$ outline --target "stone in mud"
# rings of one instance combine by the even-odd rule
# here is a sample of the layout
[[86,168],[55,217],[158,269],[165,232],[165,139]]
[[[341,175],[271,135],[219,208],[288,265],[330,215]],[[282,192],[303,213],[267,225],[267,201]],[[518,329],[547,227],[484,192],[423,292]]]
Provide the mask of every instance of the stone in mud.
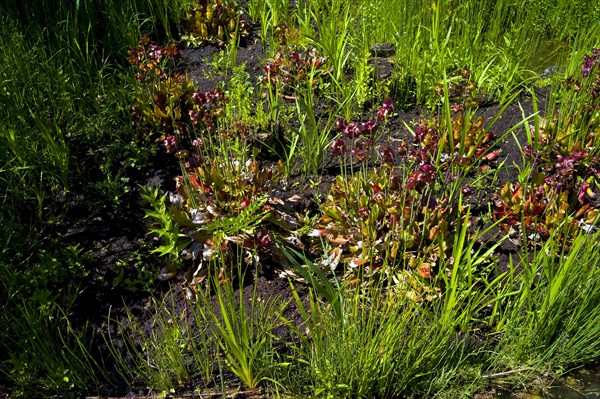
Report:
[[389,42],[385,42],[383,43],[375,44],[370,47],[370,52],[373,57],[390,57],[396,54],[396,48],[394,44]]
[[370,57],[368,60],[369,63],[373,68],[375,72],[377,80],[384,80],[389,79],[392,75],[394,68],[394,64],[392,59],[381,57]]

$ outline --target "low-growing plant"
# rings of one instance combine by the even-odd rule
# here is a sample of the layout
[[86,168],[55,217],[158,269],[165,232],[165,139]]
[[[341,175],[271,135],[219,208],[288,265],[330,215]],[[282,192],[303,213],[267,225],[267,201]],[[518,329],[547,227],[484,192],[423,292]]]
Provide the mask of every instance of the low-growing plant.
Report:
[[[403,275],[405,270],[413,271],[427,281],[438,273],[436,265],[441,257],[446,257],[452,245],[452,236],[459,220],[464,216],[463,209],[445,199],[436,200],[426,188],[434,179],[433,171],[428,169],[424,171],[421,166],[415,173],[412,180],[400,171],[393,169],[374,170],[366,177],[360,173],[350,178],[337,177],[325,202],[321,207],[322,215],[318,221],[313,235],[322,235],[332,244],[343,248],[345,252],[343,259],[353,273],[359,276],[380,274]],[[423,185],[417,189],[416,184]]]
[[145,35],[140,38],[137,48],[129,48],[127,61],[136,70],[136,79],[142,82],[154,82],[164,80],[170,75],[181,70],[181,54],[175,45],[171,43],[164,46],[160,46],[151,42],[149,35]]
[[[600,87],[600,70],[597,66],[600,59],[600,51],[593,49],[590,56],[586,54],[579,77],[569,78],[558,90],[560,107],[548,118],[536,117],[527,131],[527,145],[522,147],[523,171],[527,176],[522,175],[519,182],[507,182],[496,198],[494,215],[497,220],[502,218],[504,227],[534,242],[547,240],[559,228],[565,243],[571,242],[580,229],[589,232],[597,229],[599,211],[597,198],[600,181],[600,165],[595,144],[596,133],[600,127],[597,98],[600,92],[596,86]],[[537,101],[533,106],[537,110]]]
[[281,191],[283,164],[271,168],[261,167],[257,161],[250,159],[245,162],[217,158],[191,168],[182,176],[177,177],[177,193],[170,194],[168,208],[174,222],[186,237],[191,240],[191,246],[181,253],[187,260],[191,260],[197,273],[201,273],[199,278],[207,272],[202,268],[203,262],[213,260],[219,252],[225,252],[227,261],[220,265],[221,268],[227,268],[238,261],[236,248],[242,248],[247,263],[271,255],[277,250],[274,244],[276,236],[292,243],[300,244],[297,231],[302,226],[293,210],[295,198],[285,195]]
[[[346,168],[348,164],[353,165],[356,159],[359,163],[366,163],[370,160],[373,161],[374,154],[376,151],[375,145],[379,143],[380,139],[385,132],[385,126],[388,119],[394,114],[394,104],[392,98],[387,98],[382,106],[377,112],[376,117],[362,123],[346,120],[346,118],[339,118],[335,123],[335,130],[339,136],[332,144],[332,156],[337,157],[341,157],[341,164],[342,168]],[[391,148],[388,142],[387,142],[378,147],[381,163],[388,166],[392,165],[394,158],[394,152]],[[349,151],[351,155],[349,159],[346,154]]]
[[136,75],[140,83],[136,93],[132,111],[134,122],[138,126],[140,138],[155,133],[159,135],[157,140],[162,142],[167,151],[174,153],[179,159],[186,159],[192,145],[190,137],[204,131],[211,133],[217,131],[218,119],[224,116],[223,108],[226,101],[224,94],[219,88],[204,92],[197,92],[192,81],[183,75],[179,67],[180,51],[172,45],[161,47],[150,43],[147,37],[143,37],[138,48],[130,51],[129,62],[137,71]]
[[151,224],[148,232],[156,235],[163,245],[162,245],[150,251],[169,258],[167,268],[169,272],[176,271],[179,265],[179,253],[189,245],[189,238],[181,232],[181,227],[174,219],[174,214],[173,210],[167,207],[166,200],[168,193],[160,195],[158,188],[151,189],[143,186],[141,190],[142,201],[151,206],[145,212],[145,218],[151,218]]
[[285,96],[293,96],[298,89],[307,85],[316,90],[325,83],[326,77],[329,71],[327,67],[327,57],[319,56],[316,49],[302,50],[295,46],[280,46],[272,59],[263,68],[265,74],[260,81],[272,89],[277,88],[277,92]]
[[247,36],[248,34],[246,19],[238,8],[237,2],[229,0],[199,0],[196,5],[186,12],[183,21],[183,25],[184,33],[182,38],[188,45],[197,46],[209,42],[221,45],[229,43],[236,43],[239,39]]
[[589,231],[596,230],[600,212],[597,199],[600,182],[600,159],[586,150],[574,149],[569,155],[562,155],[569,150],[559,144],[542,146],[537,143],[533,145],[541,150],[534,150],[531,145],[524,148],[525,156],[530,159],[533,165],[530,182],[507,182],[496,199],[494,215],[497,220],[502,219],[502,225],[508,230],[512,228],[534,241],[548,239],[554,230],[563,225],[561,231],[572,237],[579,228]]
[[[494,133],[484,127],[484,117],[473,118],[473,110],[465,103],[472,101],[461,96],[462,101],[454,102],[449,109],[449,114],[442,117],[423,118],[410,130],[413,136],[412,144],[402,140],[395,151],[388,142],[379,143],[382,136],[381,127],[394,112],[394,103],[390,98],[386,99],[375,118],[363,123],[349,122],[341,117],[336,124],[336,130],[341,136],[332,144],[332,155],[337,156],[344,155],[349,147],[354,159],[363,163],[377,153],[382,164],[389,166],[397,162],[399,157],[406,157],[432,173],[435,168],[438,173],[444,173],[448,175],[461,170],[466,174],[472,166],[488,163],[497,159],[501,152],[494,146],[498,141]],[[411,186],[417,184],[418,176],[424,177],[426,173],[414,174]]]
[[229,126],[234,126],[238,124],[242,126],[248,126],[260,128],[260,122],[256,120],[253,114],[253,107],[252,105],[255,94],[254,86],[250,79],[250,76],[246,70],[246,63],[231,67],[231,77],[227,80],[225,88],[225,96],[229,99],[225,108],[226,118]]
[[[498,158],[500,151],[493,147],[497,141],[493,133],[483,128],[483,118],[472,120],[472,112],[467,112],[463,103],[455,103],[449,118],[421,120],[412,131],[414,141],[410,144],[400,139],[398,149],[393,149],[389,142],[377,145],[376,131],[384,119],[393,112],[393,103],[389,98],[379,111],[377,117],[365,123],[348,122],[342,118],[336,123],[337,131],[343,136],[334,142],[331,154],[342,157],[342,168],[347,162],[348,147],[353,146],[350,160],[361,162],[363,166],[362,172],[350,177],[337,176],[326,202],[321,206],[322,215],[313,234],[324,236],[334,245],[341,245],[346,252],[344,259],[352,268],[365,267],[389,273],[390,268],[399,274],[395,278],[396,283],[403,282],[406,294],[416,298],[436,296],[422,282],[437,275],[440,261],[450,256],[457,225],[466,217],[465,207],[458,204],[462,195],[471,193],[474,189],[466,184],[470,175],[470,168],[480,165],[481,172],[487,171],[491,162]],[[382,169],[367,172],[364,165],[375,156],[379,157]],[[456,96],[464,99],[462,89]]]
[[426,152],[430,159],[434,160],[445,169],[457,164],[465,168],[480,160],[491,161],[497,159],[500,154],[500,149],[491,150],[491,146],[494,142],[495,134],[483,128],[484,118],[480,117],[475,120],[466,121],[464,113],[458,109],[451,117],[451,125],[447,126],[446,121],[435,118],[428,120],[422,119],[414,128],[414,140],[421,150]]
[[176,75],[154,85],[150,88],[152,95],[149,103],[143,95],[137,95],[133,110],[133,116],[141,122],[142,129],[146,126],[152,129],[157,129],[161,134],[157,140],[161,141],[168,153],[174,153],[178,158],[186,159],[191,143],[189,138],[196,130],[212,132],[216,131],[217,119],[223,116],[222,107],[225,95],[217,88],[212,91],[204,92],[196,92],[193,83],[180,75]]

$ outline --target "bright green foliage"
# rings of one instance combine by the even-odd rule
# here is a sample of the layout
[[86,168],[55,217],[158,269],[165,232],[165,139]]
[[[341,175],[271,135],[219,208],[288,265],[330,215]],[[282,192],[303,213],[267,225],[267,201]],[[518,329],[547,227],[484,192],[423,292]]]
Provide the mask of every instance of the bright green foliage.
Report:
[[[292,354],[288,357],[296,371],[288,374],[281,370],[283,382],[295,395],[327,398],[392,397],[428,397],[443,387],[447,388],[453,381],[463,385],[462,390],[469,391],[468,384],[478,384],[474,381],[462,382],[461,375],[471,364],[469,357],[479,355],[478,351],[469,347],[466,340],[455,334],[454,329],[475,309],[484,304],[483,297],[476,298],[469,294],[470,286],[463,281],[457,280],[456,295],[465,301],[462,307],[451,307],[447,310],[441,310],[444,299],[440,298],[430,304],[418,304],[397,295],[392,291],[386,291],[379,285],[359,289],[346,286],[339,287],[335,292],[335,297],[327,298],[329,303],[324,303],[317,295],[319,282],[313,280],[308,304],[301,300],[295,287],[290,287],[304,322],[299,328],[283,318],[299,343],[292,346]],[[461,262],[455,270],[472,268],[470,262]]]
[[279,324],[276,316],[284,310],[288,303],[282,302],[278,305],[270,298],[265,301],[255,289],[247,300],[250,306],[244,305],[244,294],[240,291],[237,300],[231,283],[225,283],[220,287],[215,279],[216,289],[216,298],[218,302],[218,313],[213,311],[209,299],[201,293],[195,312],[201,315],[203,320],[212,327],[213,339],[225,356],[225,367],[233,373],[250,389],[257,388],[263,381],[268,380],[269,368],[273,366],[275,354],[274,341],[269,335],[275,327]]
[[189,245],[189,240],[185,234],[180,233],[180,225],[173,220],[175,216],[172,211],[168,210],[166,204],[167,193],[160,196],[157,187],[153,190],[149,188],[142,188],[141,193],[143,201],[151,207],[145,210],[146,213],[145,218],[150,218],[152,222],[149,233],[156,234],[164,244],[151,251],[158,253],[162,256],[167,256],[171,258],[171,261],[177,262],[180,252]]
[[[506,295],[497,295],[503,302],[499,308],[495,327],[502,335],[495,351],[493,367],[497,369],[517,369],[525,365],[529,372],[565,372],[571,367],[596,358],[600,355],[598,323],[600,316],[597,311],[600,277],[597,265],[600,259],[597,243],[598,234],[579,234],[567,248],[559,232],[553,234],[531,258],[521,257],[516,264],[511,262],[509,278],[506,283]],[[519,380],[527,377],[523,374],[506,377]]]
[[[218,375],[220,369],[226,369],[233,373],[249,388],[253,389],[268,379],[275,355],[271,333],[278,324],[277,314],[281,313],[287,304],[277,304],[272,300],[265,301],[255,289],[250,295],[244,294],[234,295],[232,283],[214,278],[215,298],[199,290],[189,308],[182,312],[176,310],[173,303],[153,301],[152,308],[154,324],[151,331],[144,330],[130,312],[128,323],[117,323],[118,334],[104,336],[116,359],[116,367],[129,384],[140,379],[148,386],[166,393],[172,393],[190,383],[194,375],[200,374],[204,384],[200,389],[212,387],[223,375]],[[128,352],[128,356],[114,346],[115,339],[123,339]],[[131,338],[134,334],[141,343],[141,347]],[[216,298],[216,307],[212,306]]]

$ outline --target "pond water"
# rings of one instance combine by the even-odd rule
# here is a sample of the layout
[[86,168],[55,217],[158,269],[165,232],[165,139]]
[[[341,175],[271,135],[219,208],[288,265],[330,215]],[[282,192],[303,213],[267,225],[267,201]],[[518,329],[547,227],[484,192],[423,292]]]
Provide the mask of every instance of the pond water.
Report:
[[541,73],[548,68],[553,66],[560,65],[566,60],[566,53],[569,49],[568,43],[554,40],[548,40],[539,44],[539,45],[530,61],[530,67],[537,72]]
[[543,398],[552,399],[600,399],[600,368],[586,370],[580,370],[572,373],[568,376],[560,383],[556,383],[556,386],[550,389],[547,395],[532,394],[524,392],[508,393],[502,393],[496,399],[539,399]]

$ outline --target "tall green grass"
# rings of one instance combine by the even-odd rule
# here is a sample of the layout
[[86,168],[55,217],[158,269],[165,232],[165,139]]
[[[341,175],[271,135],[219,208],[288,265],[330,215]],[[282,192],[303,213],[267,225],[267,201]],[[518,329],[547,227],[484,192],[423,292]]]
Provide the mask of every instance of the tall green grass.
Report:
[[[550,42],[567,44],[581,32],[588,32],[596,26],[600,11],[595,2],[551,2],[529,1],[525,3],[506,0],[457,2],[448,0],[434,2],[419,1],[370,0],[345,4],[342,8],[335,2],[299,2],[297,12],[296,23],[301,29],[307,40],[332,58],[335,81],[343,80],[343,71],[357,68],[364,50],[375,43],[392,42],[397,48],[395,60],[396,80],[414,92],[418,102],[431,101],[433,87],[441,80],[444,73],[449,76],[455,75],[464,66],[468,66],[477,76],[486,68],[488,77],[481,86],[491,98],[506,100],[514,89],[544,70],[548,66],[538,60],[543,56],[538,49]],[[344,81],[341,86],[352,84]]]
[[[110,0],[101,2],[57,0],[34,2],[4,2],[0,7],[0,106],[0,196],[5,210],[0,217],[3,223],[0,232],[3,241],[15,248],[32,239],[45,221],[58,217],[64,206],[61,199],[74,187],[90,191],[106,190],[102,195],[115,197],[119,193],[109,192],[111,183],[119,178],[113,175],[126,159],[141,156],[129,144],[134,140],[129,121],[133,93],[131,89],[132,81],[122,71],[128,48],[136,45],[141,34],[154,29],[156,36],[174,36],[169,32],[159,32],[158,21],[162,17],[170,19],[164,23],[170,26],[170,21],[177,21],[182,2],[158,1],[135,1],[117,2]],[[104,171],[107,184],[89,180],[99,169]],[[26,214],[17,210],[27,208]]]
[[[523,249],[519,261],[512,261],[504,274],[483,265],[502,240],[482,248],[470,236],[465,222],[455,238],[452,257],[441,262],[448,274],[440,277],[441,295],[429,302],[416,302],[380,284],[362,287],[328,281],[315,264],[293,255],[300,272],[310,283],[306,300],[299,293],[297,284],[290,283],[294,306],[298,309],[301,321],[284,317],[286,303],[262,302],[255,287],[250,298],[234,291],[231,282],[213,286],[213,293],[202,292],[182,310],[176,311],[172,305],[156,302],[156,318],[150,334],[132,318],[118,329],[132,328],[133,334],[124,333],[125,345],[113,348],[120,374],[130,382],[137,374],[151,388],[166,392],[176,392],[194,378],[202,378],[206,387],[218,386],[223,370],[231,371],[249,388],[261,387],[268,397],[335,397],[346,398],[411,396],[420,397],[470,397],[494,382],[529,385],[544,375],[560,374],[594,360],[600,355],[597,301],[598,294],[600,253],[595,235],[580,235],[569,249],[553,238],[531,257]],[[281,337],[274,334],[278,319],[289,331]],[[112,335],[108,342],[111,347],[117,343]],[[225,385],[218,388],[226,391],[233,387]],[[125,353],[133,357],[127,361]]]
[[131,82],[122,71],[128,47],[135,45],[141,33],[152,26],[148,23],[156,16],[147,8],[151,2],[108,2],[77,1],[3,2],[0,6],[0,199],[3,208],[0,214],[0,285],[3,289],[1,319],[2,355],[0,359],[1,379],[10,381],[26,396],[100,389],[107,380],[101,365],[91,358],[90,334],[80,324],[77,331],[71,324],[67,299],[74,300],[78,290],[77,284],[89,271],[88,261],[74,261],[59,236],[47,237],[48,227],[60,222],[70,202],[72,191],[87,199],[92,212],[111,200],[97,180],[103,165],[111,165],[106,179],[115,178],[128,156],[135,156],[127,146],[134,140],[129,121],[132,98]]
[[[280,324],[277,317],[286,306],[286,302],[276,303],[274,298],[262,298],[256,288],[248,295],[243,293],[243,288],[235,293],[232,281],[221,286],[215,274],[211,292],[199,290],[188,298],[185,309],[176,310],[174,302],[153,301],[154,316],[151,328],[145,327],[137,322],[130,312],[128,322],[119,322],[115,324],[120,333],[106,335],[106,341],[114,357],[117,371],[130,385],[140,380],[148,387],[165,393],[174,392],[196,382],[202,382],[201,390],[232,388],[223,381],[223,372],[227,371],[235,375],[248,389],[256,389],[267,381],[277,384],[271,377],[274,369],[282,366],[277,360],[275,347],[277,343],[272,330]],[[235,278],[243,278],[244,273],[239,270]],[[122,347],[117,346],[118,341],[123,342]]]
[[[598,235],[594,234],[580,234],[569,247],[556,234],[531,257],[524,255],[512,261],[506,285],[515,289],[504,299],[503,310],[499,313],[495,327],[501,334],[490,365],[500,371],[527,369],[529,374],[562,373],[595,360],[600,356],[600,330],[599,326],[600,316],[597,306],[599,298],[600,270],[600,249],[598,245]],[[507,375],[520,383],[527,379],[527,374]]]
[[0,353],[0,381],[8,382],[15,390],[11,393],[15,397],[48,397],[56,395],[68,395],[72,392],[87,393],[95,393],[108,392],[114,389],[114,382],[97,350],[93,332],[87,323],[74,323],[71,312],[77,293],[75,287],[66,287],[60,296],[44,288],[28,289],[25,282],[15,276],[14,272],[0,264],[0,270],[4,275],[0,281],[4,295],[0,296],[2,307],[0,314]]

